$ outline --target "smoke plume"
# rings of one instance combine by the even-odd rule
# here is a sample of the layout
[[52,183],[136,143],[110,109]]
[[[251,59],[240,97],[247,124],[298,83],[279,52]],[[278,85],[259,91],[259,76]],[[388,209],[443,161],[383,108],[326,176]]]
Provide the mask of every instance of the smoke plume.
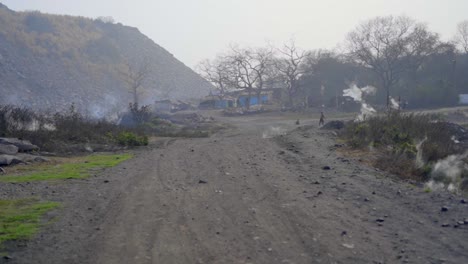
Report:
[[357,87],[356,83],[352,83],[348,89],[343,90],[343,96],[347,96],[353,98],[354,101],[360,103],[361,105],[360,113],[358,117],[357,116],[357,121],[361,121],[365,120],[365,118],[372,115],[376,113],[376,111],[372,106],[365,102],[364,97],[364,96],[369,95],[375,95],[376,91],[376,88],[372,86],[368,86],[361,88]]

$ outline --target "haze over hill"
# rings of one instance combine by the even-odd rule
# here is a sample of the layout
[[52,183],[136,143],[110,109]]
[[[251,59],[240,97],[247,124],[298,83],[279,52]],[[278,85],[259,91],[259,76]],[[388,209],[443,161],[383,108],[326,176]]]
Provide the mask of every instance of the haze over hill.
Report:
[[177,59],[170,53],[134,28],[103,20],[96,20],[80,17],[50,15],[37,12],[15,12],[0,4],[0,93],[1,91],[0,104],[18,104],[43,109],[60,109],[67,108],[73,102],[81,109],[100,115],[110,111],[121,109],[134,100],[122,75],[128,70],[127,64],[137,69],[144,64],[149,64],[148,73],[145,77],[139,95],[140,103],[150,103],[155,100],[170,98],[175,99],[186,99],[202,97],[208,93],[211,85]]

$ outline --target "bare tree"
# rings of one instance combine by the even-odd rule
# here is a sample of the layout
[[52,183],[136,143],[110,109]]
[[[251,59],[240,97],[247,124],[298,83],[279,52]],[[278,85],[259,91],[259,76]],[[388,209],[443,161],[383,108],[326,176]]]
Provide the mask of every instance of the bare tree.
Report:
[[145,59],[140,63],[133,63],[133,64],[128,61],[125,62],[122,69],[119,72],[122,79],[127,85],[130,93],[133,95],[133,104],[138,107],[138,94],[149,74],[151,69],[150,61]]
[[218,92],[218,96],[221,100],[225,95],[231,87],[232,88],[231,84],[232,69],[230,63],[225,56],[217,56],[213,61],[207,60],[203,61],[197,65],[197,69],[201,76],[214,85]]
[[404,16],[396,17],[389,16],[385,17],[378,17],[367,21],[361,24],[353,31],[348,34],[346,42],[347,48],[354,59],[362,65],[371,69],[378,75],[386,92],[387,98],[387,108],[390,104],[390,90],[400,79],[402,74],[409,70],[417,69],[423,62],[426,57],[434,52],[438,42],[438,35],[428,31],[427,26]]
[[462,50],[463,51],[468,54],[468,20],[464,20],[466,21],[463,21],[457,25],[457,31],[455,37],[455,42]]
[[309,53],[300,49],[296,47],[294,39],[288,43],[284,44],[282,48],[277,49],[281,57],[275,60],[275,66],[278,71],[279,75],[279,79],[284,83],[288,97],[289,103],[291,107],[293,104],[293,96],[296,94],[300,87],[300,83],[299,80],[305,71],[305,65],[306,59]]
[[230,83],[236,88],[245,90],[248,94],[248,98],[245,106],[250,109],[250,99],[252,94],[256,94],[260,104],[261,102],[260,95],[264,87],[267,76],[268,70],[272,65],[272,50],[267,48],[255,48],[257,49],[248,48],[240,49],[236,47],[231,47],[231,53],[229,56],[231,70]]

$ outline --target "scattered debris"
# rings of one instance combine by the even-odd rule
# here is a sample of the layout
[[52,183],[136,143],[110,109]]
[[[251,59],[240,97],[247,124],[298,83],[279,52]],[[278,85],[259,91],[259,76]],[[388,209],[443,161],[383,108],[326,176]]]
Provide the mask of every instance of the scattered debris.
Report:
[[349,249],[353,249],[354,248],[354,244],[347,244],[345,243],[341,245],[344,245],[342,246]]

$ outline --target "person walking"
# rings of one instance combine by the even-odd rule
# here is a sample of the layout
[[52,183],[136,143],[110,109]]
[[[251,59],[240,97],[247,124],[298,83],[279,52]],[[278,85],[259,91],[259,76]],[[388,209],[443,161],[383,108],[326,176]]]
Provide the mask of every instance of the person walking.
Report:
[[323,111],[321,111],[320,119],[319,122],[319,126],[323,126],[324,124],[325,117]]

